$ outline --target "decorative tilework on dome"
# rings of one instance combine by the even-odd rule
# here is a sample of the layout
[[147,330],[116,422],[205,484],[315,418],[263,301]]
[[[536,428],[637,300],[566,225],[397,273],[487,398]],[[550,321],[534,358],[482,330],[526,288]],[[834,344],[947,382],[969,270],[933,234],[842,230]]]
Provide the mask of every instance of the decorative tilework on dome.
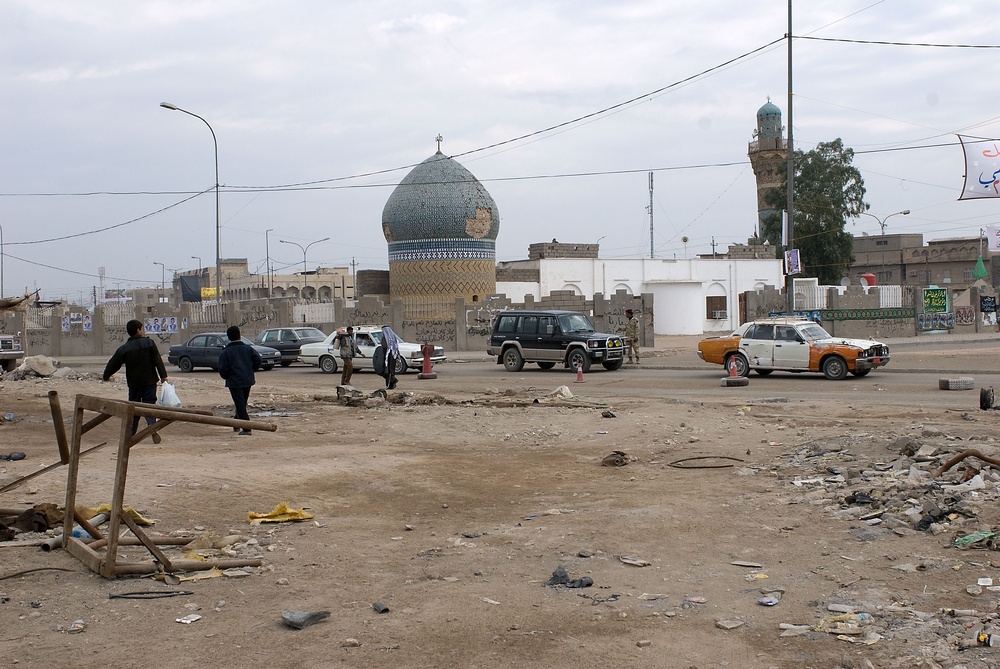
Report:
[[757,124],[758,136],[763,139],[766,138],[781,138],[781,110],[769,100],[757,111]]
[[496,257],[495,244],[494,240],[452,239],[438,239],[390,243],[388,247],[389,262],[423,260],[456,259],[474,259],[495,261]]
[[439,151],[411,170],[396,187],[384,206],[382,217],[384,234],[391,247],[394,243],[432,239],[447,240],[452,244],[457,240],[496,240],[499,230],[499,212],[493,199],[479,180],[462,165]]

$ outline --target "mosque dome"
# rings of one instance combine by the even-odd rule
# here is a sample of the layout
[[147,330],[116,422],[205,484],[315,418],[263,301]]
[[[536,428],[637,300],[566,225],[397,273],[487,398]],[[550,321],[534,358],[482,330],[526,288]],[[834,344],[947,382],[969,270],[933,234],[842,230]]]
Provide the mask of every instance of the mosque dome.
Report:
[[781,110],[768,99],[767,102],[757,110],[757,136],[761,138],[781,138]]
[[469,170],[453,159],[444,155],[440,150],[410,171],[394,190],[384,206],[382,217],[384,235],[390,244],[421,240],[479,240],[495,242],[499,231],[499,213],[495,202],[484,186]]
[[496,292],[496,241],[499,230],[499,214],[496,204],[481,182],[468,170],[455,160],[440,153],[440,135],[438,151],[411,170],[396,187],[385,204],[382,214],[383,233],[388,243],[389,279],[390,297],[403,300],[408,318],[418,318],[428,322],[447,318],[453,313],[456,298],[464,298],[468,304],[477,302]]

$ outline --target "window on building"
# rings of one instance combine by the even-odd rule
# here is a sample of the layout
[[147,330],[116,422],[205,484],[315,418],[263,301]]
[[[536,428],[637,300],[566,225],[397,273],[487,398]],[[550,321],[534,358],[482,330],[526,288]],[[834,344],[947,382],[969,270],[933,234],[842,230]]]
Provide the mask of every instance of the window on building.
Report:
[[891,285],[893,281],[893,272],[891,271],[876,272],[876,277],[878,284],[883,285]]
[[879,239],[880,240],[876,240],[876,246],[886,246],[888,245],[888,241]]
[[966,268],[963,272],[963,278],[964,282],[972,283],[975,279],[974,273],[974,269],[970,268]]
[[918,275],[918,283],[921,285],[930,285],[931,281],[931,270],[919,270]]
[[708,296],[706,299],[706,319],[724,319],[728,317],[727,310],[727,300],[726,296]]

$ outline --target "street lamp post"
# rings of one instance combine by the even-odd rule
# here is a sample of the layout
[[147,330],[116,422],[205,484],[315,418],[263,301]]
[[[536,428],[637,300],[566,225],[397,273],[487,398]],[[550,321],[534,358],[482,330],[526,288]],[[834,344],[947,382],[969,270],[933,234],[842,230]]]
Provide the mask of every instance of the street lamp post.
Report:
[[216,206],[216,279],[216,302],[221,305],[221,216],[219,170],[218,153],[218,142],[212,126],[202,117],[168,102],[162,102],[159,106],[171,110],[179,111],[194,117],[202,121],[209,129],[212,135],[215,151],[215,184]]
[[269,242],[268,233],[274,229],[267,229],[265,232],[266,260],[266,269],[268,277],[268,297],[269,299],[273,297],[273,281],[269,251]]
[[4,255],[3,244],[3,230],[1,225],[0,227],[0,298],[4,297],[3,272]]
[[197,256],[191,256],[192,259],[194,259],[198,260],[198,270],[200,276],[202,269],[201,258]]
[[896,212],[892,213],[888,215],[881,219],[873,214],[865,212],[860,212],[864,215],[869,216],[876,219],[880,225],[881,233],[884,236],[885,233],[886,221],[893,216],[898,215],[907,215],[911,214],[909,209]]
[[165,271],[165,264],[160,262],[154,261],[153,264],[161,266],[161,286],[160,297],[157,303],[162,303],[164,300]]
[[[911,210],[907,209],[892,213],[880,219],[878,216],[865,212],[859,212],[862,214],[876,219],[880,226],[881,236],[885,236],[886,221],[893,216],[900,215],[909,215]],[[884,272],[885,266],[885,249],[883,244],[881,257],[882,257],[881,267]],[[900,277],[900,284],[902,284],[905,277]]]
[[303,293],[305,293],[308,286],[307,279],[306,256],[308,249],[313,245],[330,239],[327,237],[310,243],[304,247],[297,243],[285,240],[279,240],[279,242],[291,244],[300,248],[303,253],[303,268],[304,286]]

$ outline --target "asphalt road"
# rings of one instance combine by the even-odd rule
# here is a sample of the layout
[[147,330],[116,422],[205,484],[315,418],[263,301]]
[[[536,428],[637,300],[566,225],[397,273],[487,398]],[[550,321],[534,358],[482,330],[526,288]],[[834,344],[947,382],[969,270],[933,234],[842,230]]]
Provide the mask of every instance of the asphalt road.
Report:
[[[602,402],[613,402],[617,398],[633,396],[672,399],[730,400],[741,396],[753,401],[791,399],[840,400],[853,404],[877,403],[911,405],[946,403],[957,408],[979,408],[979,388],[1000,386],[1000,373],[997,369],[998,338],[987,337],[961,341],[915,340],[892,343],[892,362],[863,378],[848,377],[842,381],[829,381],[819,374],[776,373],[764,378],[751,373],[748,386],[737,388],[722,387],[723,368],[700,361],[687,341],[675,341],[673,346],[648,352],[640,365],[627,365],[612,373],[598,366],[591,369],[578,384],[575,372],[559,369],[543,370],[530,363],[519,373],[509,373],[484,353],[473,352],[449,354],[449,360],[434,367],[438,378],[421,380],[414,369],[400,377],[398,391],[431,392],[449,396],[529,388],[544,390],[566,385],[574,394]],[[324,374],[314,367],[297,364],[258,373],[258,383],[270,386],[305,388],[322,393],[335,393],[341,374]],[[105,360],[97,358],[64,358],[60,363],[81,372],[101,374]],[[938,387],[941,378],[958,376],[974,378],[974,391],[943,391]],[[353,382],[358,389],[368,392],[385,386],[381,378],[368,371],[355,371]],[[213,370],[199,369],[187,375],[168,365],[168,372],[182,385],[185,378],[222,381]]]

